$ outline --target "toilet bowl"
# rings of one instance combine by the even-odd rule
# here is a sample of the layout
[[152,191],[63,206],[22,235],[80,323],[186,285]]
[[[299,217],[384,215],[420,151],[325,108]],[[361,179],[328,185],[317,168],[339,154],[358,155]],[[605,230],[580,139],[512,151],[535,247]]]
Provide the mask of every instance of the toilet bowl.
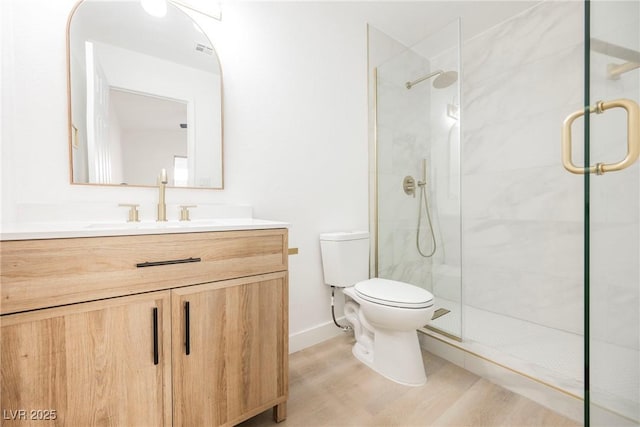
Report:
[[347,321],[352,325],[356,341],[352,350],[355,357],[378,373],[398,383],[413,386],[421,386],[427,381],[416,329],[428,323],[433,315],[433,295],[424,289],[402,282],[378,278],[368,279],[368,232],[339,232],[321,234],[320,238],[325,284],[341,288],[347,299],[344,310]]

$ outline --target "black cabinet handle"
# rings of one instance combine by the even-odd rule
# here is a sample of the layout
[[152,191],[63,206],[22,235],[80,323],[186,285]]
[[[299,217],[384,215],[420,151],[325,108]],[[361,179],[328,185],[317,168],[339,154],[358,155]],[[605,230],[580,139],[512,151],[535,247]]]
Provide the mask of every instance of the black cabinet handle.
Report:
[[186,355],[190,355],[190,305],[189,301],[186,301],[184,306],[185,316],[185,351]]
[[187,263],[202,262],[200,257],[196,258],[190,257],[191,258],[171,260],[158,261],[139,263],[135,264],[137,268],[151,267],[156,266],[169,265]]
[[153,311],[153,349],[154,365],[158,365],[159,361],[158,335],[158,308],[154,306]]

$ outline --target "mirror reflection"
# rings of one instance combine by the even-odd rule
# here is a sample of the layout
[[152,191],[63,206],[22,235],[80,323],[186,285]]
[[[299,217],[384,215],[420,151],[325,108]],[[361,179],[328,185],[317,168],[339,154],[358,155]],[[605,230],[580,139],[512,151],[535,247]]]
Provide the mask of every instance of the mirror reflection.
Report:
[[222,154],[222,85],[220,65],[212,43],[193,20],[177,6],[166,1],[166,12],[153,16],[144,9],[140,1],[114,1],[84,0],[72,13],[68,33],[70,108],[70,131],[72,182],[78,184],[123,185],[155,185],[158,171],[164,168],[168,173],[169,185],[180,187],[222,188],[223,175]]

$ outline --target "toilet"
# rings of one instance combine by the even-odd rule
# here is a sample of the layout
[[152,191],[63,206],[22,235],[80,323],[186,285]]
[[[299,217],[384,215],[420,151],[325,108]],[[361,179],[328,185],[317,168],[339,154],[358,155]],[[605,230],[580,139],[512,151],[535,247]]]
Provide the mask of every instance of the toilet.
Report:
[[352,325],[356,341],[352,350],[355,357],[375,371],[387,378],[403,385],[418,386],[426,384],[426,376],[416,329],[425,325],[430,321],[434,310],[433,295],[426,290],[407,283],[378,278],[369,279],[369,233],[362,231],[324,233],[320,235],[321,252],[325,284],[330,286],[340,288],[347,298],[344,309],[346,319]]

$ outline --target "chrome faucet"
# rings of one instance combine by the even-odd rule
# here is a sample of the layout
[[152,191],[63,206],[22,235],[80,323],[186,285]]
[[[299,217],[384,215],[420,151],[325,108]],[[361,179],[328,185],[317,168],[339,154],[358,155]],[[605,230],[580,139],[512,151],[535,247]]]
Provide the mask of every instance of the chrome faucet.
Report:
[[166,208],[165,195],[166,185],[168,182],[166,169],[163,168],[158,178],[159,198],[157,209],[157,222],[167,222],[166,213]]

